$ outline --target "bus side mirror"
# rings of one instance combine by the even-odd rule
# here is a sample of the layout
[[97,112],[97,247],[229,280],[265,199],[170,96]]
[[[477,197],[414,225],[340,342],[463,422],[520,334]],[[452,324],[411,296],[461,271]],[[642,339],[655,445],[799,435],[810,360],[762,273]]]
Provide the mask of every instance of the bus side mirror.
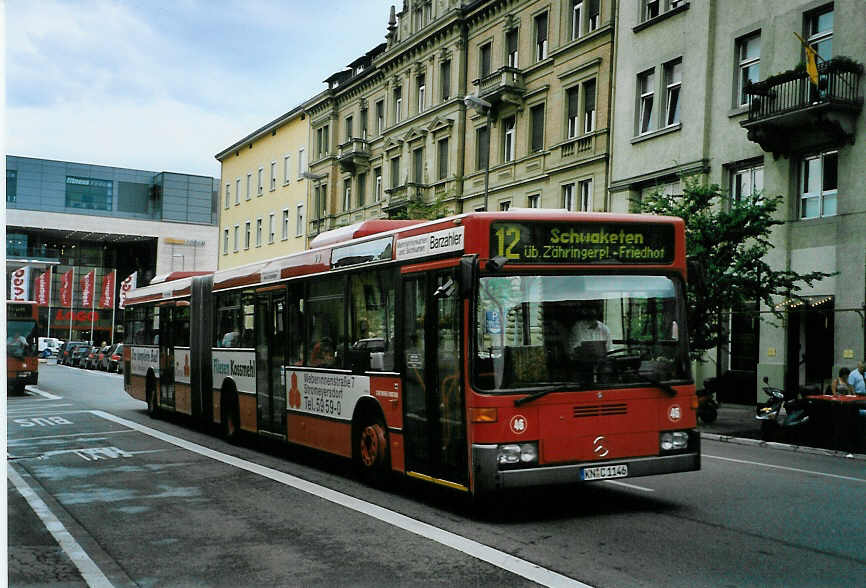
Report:
[[459,294],[461,298],[466,298],[470,296],[472,291],[473,286],[477,278],[477,254],[464,255],[460,261],[459,278]]

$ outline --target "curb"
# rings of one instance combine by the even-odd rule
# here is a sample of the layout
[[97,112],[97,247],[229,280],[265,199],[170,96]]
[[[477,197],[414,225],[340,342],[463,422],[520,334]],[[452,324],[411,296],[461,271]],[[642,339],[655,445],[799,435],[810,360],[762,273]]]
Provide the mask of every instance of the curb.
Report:
[[782,450],[798,453],[803,453],[859,460],[866,461],[866,454],[856,454],[843,451],[818,448],[774,442],[769,442],[755,439],[736,437],[727,435],[708,433],[700,433],[701,439],[705,439],[734,444]]

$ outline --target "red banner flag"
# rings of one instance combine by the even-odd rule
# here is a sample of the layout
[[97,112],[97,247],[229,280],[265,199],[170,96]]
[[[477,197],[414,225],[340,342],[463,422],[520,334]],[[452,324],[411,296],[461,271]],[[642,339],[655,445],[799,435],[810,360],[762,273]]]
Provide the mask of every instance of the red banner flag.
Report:
[[101,295],[99,303],[99,308],[112,308],[114,304],[115,276],[116,270],[104,275],[102,282]]
[[137,272],[132,273],[120,283],[119,301],[118,308],[120,309],[124,309],[127,296],[131,290],[135,289],[137,285]]
[[34,282],[35,294],[35,301],[41,305],[49,305],[50,290],[51,270],[50,268],[38,277]]
[[31,268],[30,264],[13,271],[10,276],[10,284],[9,299],[16,301],[30,301],[29,287],[30,283]]
[[73,270],[71,269],[62,275],[61,280],[60,297],[61,305],[69,307],[71,306],[73,274]]
[[93,270],[86,274],[80,279],[80,283],[82,291],[82,294],[80,306],[85,307],[92,306],[93,304],[95,274],[95,270]]

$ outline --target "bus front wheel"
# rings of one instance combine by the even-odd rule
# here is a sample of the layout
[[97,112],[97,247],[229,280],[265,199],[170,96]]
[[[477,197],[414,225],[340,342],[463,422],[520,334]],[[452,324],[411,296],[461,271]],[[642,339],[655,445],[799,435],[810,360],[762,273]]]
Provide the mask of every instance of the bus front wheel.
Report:
[[148,415],[152,418],[158,418],[159,413],[155,379],[153,376],[148,376],[146,387],[146,398]]
[[388,445],[386,427],[381,418],[372,418],[361,425],[357,434],[355,444],[355,450],[356,462],[362,476],[371,483],[380,484],[385,482],[388,472]]
[[236,443],[238,439],[240,430],[239,423],[239,412],[236,394],[230,393],[223,396],[222,425],[223,437],[228,441],[232,443]]

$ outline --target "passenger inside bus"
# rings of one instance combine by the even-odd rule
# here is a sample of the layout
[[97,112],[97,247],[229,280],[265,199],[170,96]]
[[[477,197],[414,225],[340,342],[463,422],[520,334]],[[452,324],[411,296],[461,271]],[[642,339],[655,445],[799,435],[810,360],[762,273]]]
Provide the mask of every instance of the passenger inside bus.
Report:
[[328,337],[324,337],[317,342],[312,347],[310,362],[313,367],[333,367],[335,363],[335,351],[333,341]]

